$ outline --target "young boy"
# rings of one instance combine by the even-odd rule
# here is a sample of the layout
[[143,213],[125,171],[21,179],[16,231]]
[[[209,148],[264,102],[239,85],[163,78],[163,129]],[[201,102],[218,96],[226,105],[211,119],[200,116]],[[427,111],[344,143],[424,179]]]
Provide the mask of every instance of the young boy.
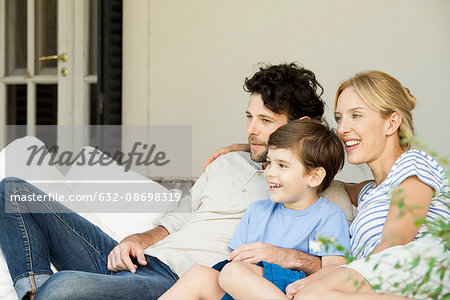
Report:
[[[349,235],[346,217],[341,208],[325,199],[319,198],[318,194],[327,188],[336,174],[344,165],[344,153],[341,143],[335,133],[317,121],[307,120],[297,120],[284,125],[270,135],[268,145],[267,166],[264,173],[270,192],[270,200],[257,201],[249,206],[229,244],[231,250],[242,250],[245,245],[254,242],[264,242],[278,247],[294,249],[307,253],[322,257],[322,267],[339,262],[345,263],[343,257],[344,253],[331,247],[326,251],[324,247],[320,249],[310,249],[310,242],[315,241],[318,234],[333,238],[340,245],[349,248]],[[240,299],[287,299],[284,290],[288,284],[306,276],[303,271],[285,269],[276,264],[265,262],[252,263],[252,257],[245,257],[245,251],[238,251],[240,255],[236,258],[233,251],[230,255],[232,260],[219,263],[212,268],[204,266],[195,266],[188,270],[173,287],[159,299],[221,299],[232,299],[231,296]]]

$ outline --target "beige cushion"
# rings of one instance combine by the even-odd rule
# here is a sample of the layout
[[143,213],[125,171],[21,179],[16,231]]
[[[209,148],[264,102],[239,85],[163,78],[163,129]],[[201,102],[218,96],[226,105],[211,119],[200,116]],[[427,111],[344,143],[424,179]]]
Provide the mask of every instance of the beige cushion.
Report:
[[354,218],[356,214],[356,207],[352,204],[350,199],[342,183],[338,181],[334,180],[326,190],[319,195],[324,198],[325,198],[339,206],[343,209],[346,215],[349,226]]

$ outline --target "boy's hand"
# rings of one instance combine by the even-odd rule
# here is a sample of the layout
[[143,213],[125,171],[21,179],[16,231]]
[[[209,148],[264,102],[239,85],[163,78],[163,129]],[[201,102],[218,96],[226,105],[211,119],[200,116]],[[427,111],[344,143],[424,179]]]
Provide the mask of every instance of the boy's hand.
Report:
[[135,273],[138,266],[133,263],[131,259],[132,256],[137,260],[140,265],[146,265],[147,263],[144,254],[144,250],[139,241],[133,236],[129,236],[122,241],[112,250],[108,256],[108,262],[107,264],[108,270],[118,272],[116,271],[127,270],[131,272],[131,273]]

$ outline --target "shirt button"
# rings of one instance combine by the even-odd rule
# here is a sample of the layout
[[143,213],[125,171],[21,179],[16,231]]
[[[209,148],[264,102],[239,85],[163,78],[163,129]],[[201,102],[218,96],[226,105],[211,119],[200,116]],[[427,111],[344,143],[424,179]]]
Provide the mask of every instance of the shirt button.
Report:
[[246,188],[242,188],[242,190],[240,190],[244,193],[248,191],[247,190]]

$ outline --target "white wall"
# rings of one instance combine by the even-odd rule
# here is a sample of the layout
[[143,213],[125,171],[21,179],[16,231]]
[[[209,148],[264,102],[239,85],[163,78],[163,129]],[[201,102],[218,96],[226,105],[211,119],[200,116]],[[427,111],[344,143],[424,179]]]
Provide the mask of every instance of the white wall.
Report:
[[[134,34],[133,16],[129,16],[124,34],[132,34],[132,39],[144,41],[147,52],[149,65],[138,66],[149,74],[147,79],[134,78],[124,86],[124,102],[134,87],[142,89],[142,84],[148,84],[149,109],[147,119],[128,115],[128,119],[137,122],[170,125],[192,125],[193,135],[193,176],[201,173],[203,163],[211,153],[223,145],[246,141],[244,113],[249,97],[242,89],[244,77],[252,75],[256,70],[256,62],[276,63],[297,61],[314,71],[325,89],[324,99],[328,106],[326,116],[332,125],[332,99],[339,82],[361,70],[378,69],[391,74],[411,90],[418,100],[414,115],[417,133],[425,137],[442,154],[449,153],[448,131],[449,127],[450,97],[447,90],[450,82],[450,0],[382,0],[372,1],[350,0],[346,1],[266,0],[234,0],[230,1],[192,0],[179,1],[151,0],[149,5],[142,5],[144,1],[126,0],[125,6],[141,7],[149,18],[147,38]],[[370,177],[369,173],[357,167],[346,167],[338,178],[355,181]],[[124,48],[124,57],[136,56],[135,47]],[[136,20],[136,24],[142,24],[146,22]],[[149,47],[146,41],[149,36]]]

